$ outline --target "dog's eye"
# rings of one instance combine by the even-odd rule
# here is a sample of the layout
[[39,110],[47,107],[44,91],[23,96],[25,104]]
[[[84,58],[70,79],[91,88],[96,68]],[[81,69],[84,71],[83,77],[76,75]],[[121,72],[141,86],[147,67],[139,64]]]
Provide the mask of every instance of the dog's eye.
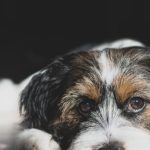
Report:
[[136,113],[142,111],[144,109],[146,102],[145,100],[139,97],[134,97],[130,99],[129,100],[127,104],[127,111],[130,112]]
[[82,100],[79,104],[79,112],[84,115],[88,115],[93,109],[94,111],[95,106],[95,102],[92,100],[85,98],[87,99]]

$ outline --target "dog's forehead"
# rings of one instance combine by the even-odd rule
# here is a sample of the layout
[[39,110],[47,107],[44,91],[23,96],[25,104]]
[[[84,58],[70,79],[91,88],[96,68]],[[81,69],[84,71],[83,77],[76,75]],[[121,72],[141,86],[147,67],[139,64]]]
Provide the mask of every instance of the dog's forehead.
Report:
[[[136,93],[142,89],[146,90],[146,89],[150,87],[149,83],[145,78],[147,71],[144,72],[142,65],[140,65],[140,60],[142,63],[142,60],[146,59],[147,55],[145,55],[145,51],[139,48],[135,48],[113,49],[107,49],[103,51],[90,51],[86,53],[82,53],[75,59],[74,63],[75,65],[80,71],[82,78],[80,78],[72,88],[79,92],[81,95],[86,96],[90,98],[95,100],[99,100],[102,95],[102,88],[105,86],[109,86],[113,87],[118,96],[123,103],[129,97]],[[79,71],[73,73],[75,73],[75,74]]]

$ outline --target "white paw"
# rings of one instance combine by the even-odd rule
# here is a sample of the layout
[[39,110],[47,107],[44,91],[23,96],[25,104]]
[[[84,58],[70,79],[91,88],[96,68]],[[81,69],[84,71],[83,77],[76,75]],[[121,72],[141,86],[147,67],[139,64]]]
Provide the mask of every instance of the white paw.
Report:
[[58,144],[52,139],[52,135],[40,130],[36,129],[27,129],[23,131],[17,136],[17,141],[15,145],[15,150],[60,150],[60,148]]

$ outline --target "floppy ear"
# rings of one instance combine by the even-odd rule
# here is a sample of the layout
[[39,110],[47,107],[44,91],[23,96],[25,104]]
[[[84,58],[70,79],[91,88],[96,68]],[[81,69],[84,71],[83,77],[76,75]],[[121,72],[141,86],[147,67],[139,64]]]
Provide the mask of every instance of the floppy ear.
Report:
[[27,127],[41,128],[45,129],[44,125],[55,118],[58,113],[58,102],[63,92],[64,87],[62,87],[66,85],[61,82],[65,82],[65,78],[67,78],[67,73],[69,69],[63,62],[63,58],[58,58],[49,65],[37,73],[33,77],[27,86],[26,86],[21,95],[20,104],[20,109],[22,116],[23,114],[24,119],[22,124]]

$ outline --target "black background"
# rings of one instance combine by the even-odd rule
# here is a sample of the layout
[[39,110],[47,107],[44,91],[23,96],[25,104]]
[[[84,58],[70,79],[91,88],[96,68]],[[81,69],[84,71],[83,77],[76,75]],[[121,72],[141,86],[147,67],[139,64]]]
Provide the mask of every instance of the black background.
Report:
[[4,0],[4,4],[2,4],[1,15],[2,13],[0,24],[0,77],[7,77],[11,78],[16,82],[18,82],[47,64],[54,57],[86,43],[95,43],[113,40],[120,38],[133,38],[141,41],[150,46],[150,9],[148,1],[144,1],[122,0],[108,0],[74,1],[49,1],[39,0],[34,1],[16,0]]

